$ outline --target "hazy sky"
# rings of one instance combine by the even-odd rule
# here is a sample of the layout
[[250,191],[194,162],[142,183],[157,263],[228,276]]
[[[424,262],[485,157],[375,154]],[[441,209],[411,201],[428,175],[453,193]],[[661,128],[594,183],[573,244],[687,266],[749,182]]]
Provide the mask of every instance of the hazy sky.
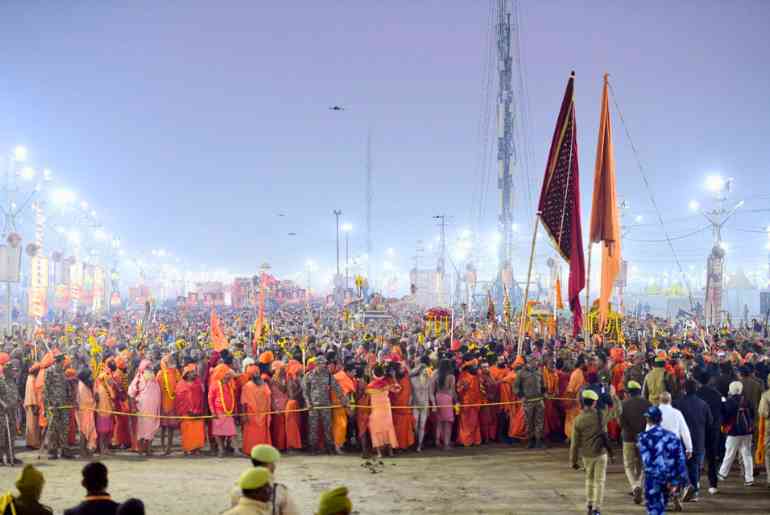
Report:
[[[89,201],[134,255],[162,246],[189,261],[251,273],[265,260],[284,275],[299,271],[308,257],[330,269],[334,259],[334,209],[342,209],[345,220],[353,224],[353,253],[363,253],[365,144],[367,127],[373,133],[375,262],[382,262],[386,247],[394,247],[398,267],[409,267],[417,239],[429,240],[437,234],[432,215],[451,214],[451,234],[474,223],[471,213],[478,210],[479,119],[484,92],[489,3],[481,0],[299,1],[69,2],[7,0],[0,7],[0,150],[6,152],[19,142],[28,145],[34,164],[51,167],[61,183]],[[689,199],[707,200],[703,177],[716,171],[735,178],[734,197],[747,203],[725,234],[732,254],[754,268],[767,261],[767,235],[757,231],[770,223],[770,66],[770,1],[521,1],[520,4],[520,33],[526,98],[518,98],[529,114],[520,147],[527,154],[532,193],[536,197],[557,112],[569,71],[574,69],[585,223],[588,219],[602,74],[609,71],[624,115],[673,236],[684,235],[705,225],[686,208]],[[613,112],[620,195],[631,202],[630,218],[642,215],[644,224],[654,222],[654,214],[620,123]],[[630,241],[663,238],[658,227],[647,225],[630,230],[624,254],[642,270],[673,269],[671,254],[663,244]],[[684,265],[701,265],[711,243],[709,232],[676,241]],[[492,180],[485,202],[482,233],[492,233],[498,198]],[[516,217],[524,232],[532,217],[525,190],[517,194]],[[524,165],[516,170],[517,185],[526,186]],[[522,234],[517,250],[524,257],[527,237]],[[328,111],[332,104],[348,106],[345,112]]]

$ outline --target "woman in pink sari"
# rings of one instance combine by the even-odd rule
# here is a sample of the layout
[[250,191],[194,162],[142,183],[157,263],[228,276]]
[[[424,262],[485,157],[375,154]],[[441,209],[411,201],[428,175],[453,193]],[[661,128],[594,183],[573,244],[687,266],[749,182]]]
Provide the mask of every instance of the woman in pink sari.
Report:
[[80,436],[81,448],[81,453],[87,456],[95,451],[97,444],[97,434],[95,420],[95,415],[96,403],[92,389],[94,384],[93,377],[90,369],[84,369],[78,374],[77,395],[77,402],[76,421]]
[[139,452],[147,456],[151,455],[151,443],[160,426],[159,420],[161,400],[161,393],[160,388],[150,367],[150,361],[145,359],[140,364],[136,375],[128,388],[128,395],[135,400],[137,407],[137,435]]

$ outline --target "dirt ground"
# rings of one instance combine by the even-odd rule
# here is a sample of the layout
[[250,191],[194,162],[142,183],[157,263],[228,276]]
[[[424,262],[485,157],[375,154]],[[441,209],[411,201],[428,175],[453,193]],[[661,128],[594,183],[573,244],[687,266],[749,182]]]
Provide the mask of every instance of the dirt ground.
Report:
[[[383,460],[383,465],[372,472],[358,455],[330,456],[287,455],[281,460],[276,479],[288,486],[303,514],[313,514],[320,492],[335,486],[346,485],[351,491],[355,512],[361,514],[412,514],[416,513],[469,514],[585,513],[583,474],[568,467],[567,448],[561,447],[539,451],[501,445],[439,452],[411,453]],[[118,502],[133,496],[144,500],[150,514],[184,515],[221,513],[227,506],[227,492],[249,463],[245,458],[185,458],[178,454],[167,458],[155,457],[148,460],[124,453],[105,459],[110,471],[110,492]],[[744,488],[735,469],[716,497],[704,495],[699,503],[685,505],[686,513],[770,513],[770,489],[764,488],[765,478],[761,475],[753,488]],[[85,460],[38,460],[37,452],[20,453],[20,458],[41,468],[47,480],[43,500],[58,513],[81,500],[80,472]],[[620,462],[609,468],[603,514],[643,514],[645,509],[633,504],[627,492],[627,483]],[[11,489],[19,469],[1,467],[0,486],[3,490]]]

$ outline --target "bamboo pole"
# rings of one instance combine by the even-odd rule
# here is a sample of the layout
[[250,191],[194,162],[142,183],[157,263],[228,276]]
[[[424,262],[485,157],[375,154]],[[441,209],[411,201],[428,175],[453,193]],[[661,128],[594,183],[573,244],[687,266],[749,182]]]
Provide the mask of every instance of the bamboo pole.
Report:
[[526,283],[522,306],[522,310],[518,334],[517,355],[523,355],[523,343],[524,331],[526,324],[527,306],[530,282],[534,258],[537,232],[540,219],[540,212],[537,212],[535,218],[531,246]]
[[590,285],[592,249],[591,243],[589,240],[587,252],[588,254],[587,269],[586,284],[585,303],[585,307],[583,323],[583,327],[584,345],[587,346],[591,343],[589,330],[588,327],[588,323],[591,307],[589,303],[590,301]]

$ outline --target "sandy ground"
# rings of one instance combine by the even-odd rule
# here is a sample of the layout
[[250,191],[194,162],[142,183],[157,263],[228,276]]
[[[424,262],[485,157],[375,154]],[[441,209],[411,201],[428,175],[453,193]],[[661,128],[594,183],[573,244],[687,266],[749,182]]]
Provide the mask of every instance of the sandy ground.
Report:
[[[331,456],[288,455],[281,460],[276,480],[287,485],[303,513],[312,514],[321,491],[343,484],[350,488],[356,514],[462,513],[505,514],[558,513],[585,513],[583,473],[570,470],[567,464],[567,448],[561,447],[538,451],[501,445],[467,449],[456,449],[447,453],[428,451],[422,454],[411,453],[383,460],[383,466],[374,473],[362,466],[363,460],[356,455]],[[250,465],[245,458],[185,458],[178,454],[168,458],[156,457],[149,460],[127,454],[109,457],[106,461],[110,471],[110,492],[117,501],[134,496],[144,500],[150,514],[186,515],[219,513],[227,507],[227,493],[241,472]],[[760,476],[754,488],[745,488],[738,479],[739,472],[736,468],[717,496],[704,495],[699,503],[684,506],[687,513],[770,513],[770,489],[764,488],[765,478]],[[85,462],[80,460],[39,461],[37,453],[20,453],[21,458],[40,467],[47,479],[43,500],[58,513],[81,500],[80,470]],[[633,504],[627,493],[627,484],[621,464],[617,463],[609,468],[603,514],[643,514],[643,508]],[[19,469],[0,468],[0,487],[10,489]]]

